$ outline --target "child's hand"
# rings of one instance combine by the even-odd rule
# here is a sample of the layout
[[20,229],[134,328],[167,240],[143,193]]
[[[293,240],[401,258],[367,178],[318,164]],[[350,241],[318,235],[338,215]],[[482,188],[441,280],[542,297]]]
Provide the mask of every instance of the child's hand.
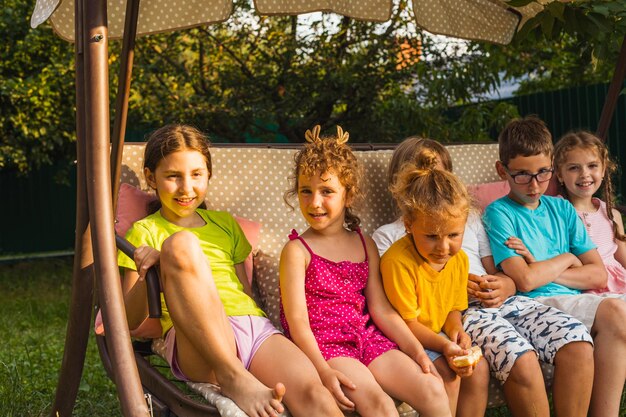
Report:
[[467,292],[470,297],[481,299],[479,294],[481,290],[481,284],[484,280],[483,277],[470,273],[468,276]]
[[159,263],[160,251],[157,250],[149,246],[144,245],[137,248],[134,253],[134,260],[136,264],[137,268],[137,272],[139,276],[139,280],[144,280],[147,272],[150,267]]
[[443,354],[447,361],[448,365],[458,376],[462,377],[468,377],[472,375],[475,368],[475,366],[458,367],[454,365],[453,359],[458,356],[466,355],[470,353],[470,350],[461,348],[458,344],[451,341],[451,342],[445,345],[444,349]]
[[470,294],[469,283],[468,286],[468,294],[472,295],[480,300],[482,306],[488,308],[496,308],[501,306],[507,299],[515,294],[516,290],[515,283],[510,278],[497,275],[485,275],[479,278],[478,290],[477,290]]
[[528,249],[524,244],[522,240],[516,237],[509,237],[505,243],[507,247],[514,250],[519,255],[523,257],[527,264],[534,263],[535,259]]
[[346,396],[341,388],[342,385],[349,389],[355,389],[356,387],[347,376],[338,370],[328,367],[328,368],[320,372],[320,377],[324,386],[329,390],[340,408],[345,411],[355,411],[355,404]]
[[433,363],[428,356],[424,349],[420,349],[420,351],[415,355],[414,360],[422,370],[425,374],[432,373],[439,377],[439,375]]

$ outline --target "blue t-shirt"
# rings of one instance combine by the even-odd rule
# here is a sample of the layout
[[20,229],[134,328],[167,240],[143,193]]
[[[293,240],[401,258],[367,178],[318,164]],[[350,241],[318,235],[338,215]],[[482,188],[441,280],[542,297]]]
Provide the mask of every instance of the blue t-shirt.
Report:
[[[546,196],[540,198],[539,206],[534,210],[524,207],[506,196],[495,201],[486,208],[483,219],[490,242],[495,265],[501,270],[501,262],[513,256],[520,256],[506,246],[505,241],[510,237],[516,237],[520,238],[537,261],[549,260],[561,254],[569,252],[577,256],[595,248],[573,206],[565,199]],[[531,297],[579,294],[581,291],[552,282],[528,292],[520,294]]]

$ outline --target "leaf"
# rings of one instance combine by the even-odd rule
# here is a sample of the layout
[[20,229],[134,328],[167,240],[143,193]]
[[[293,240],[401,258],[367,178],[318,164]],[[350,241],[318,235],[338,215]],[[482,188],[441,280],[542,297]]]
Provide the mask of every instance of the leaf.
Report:
[[564,15],[565,7],[564,3],[562,3],[558,1],[553,1],[553,2],[546,5],[545,8],[553,17],[561,21],[564,21]]
[[548,14],[544,14],[542,19],[541,22],[541,26],[542,32],[546,38],[551,38],[552,34],[552,30],[554,23],[555,19],[552,15]]

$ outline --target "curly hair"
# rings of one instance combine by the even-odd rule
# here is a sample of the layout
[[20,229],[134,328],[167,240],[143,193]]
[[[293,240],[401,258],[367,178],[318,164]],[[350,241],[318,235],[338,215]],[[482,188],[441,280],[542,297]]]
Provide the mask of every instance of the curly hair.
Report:
[[436,168],[438,161],[437,156],[433,151],[424,149],[420,164],[410,163],[405,164],[397,176],[390,189],[405,221],[412,223],[419,216],[425,216],[445,220],[462,217],[467,218],[471,209],[471,198],[465,186],[460,179],[450,172]]
[[299,188],[298,179],[299,175],[310,176],[332,173],[336,175],[341,183],[345,187],[347,204],[345,208],[345,225],[350,230],[356,230],[360,224],[360,219],[353,211],[363,198],[363,193],[361,183],[363,172],[362,166],[347,143],[348,133],[344,133],[338,125],[338,135],[319,138],[319,125],[306,133],[307,141],[302,149],[294,155],[294,169],[291,178],[292,187],[285,192],[284,199],[287,205],[293,209],[294,207],[290,202],[297,197]]
[[[580,149],[591,152],[595,152],[605,170],[605,174],[602,182],[601,191],[602,197],[606,204],[607,217],[611,220],[615,239],[622,241],[626,241],[626,236],[620,233],[614,220],[613,211],[615,200],[613,191],[612,176],[617,172],[617,165],[611,160],[608,149],[602,141],[595,135],[587,131],[578,131],[565,134],[556,144],[554,150],[554,165],[557,173],[567,160],[567,154],[574,149]],[[559,193],[569,200],[568,192],[565,186],[559,181]]]

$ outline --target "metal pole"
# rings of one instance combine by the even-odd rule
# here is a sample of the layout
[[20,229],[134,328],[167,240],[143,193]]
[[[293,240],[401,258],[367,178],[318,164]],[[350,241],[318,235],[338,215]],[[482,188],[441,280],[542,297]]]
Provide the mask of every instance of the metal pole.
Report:
[[[82,19],[76,18],[75,22],[76,44],[75,43],[76,89],[77,181],[75,252],[71,300],[65,343],[64,354],[51,415],[55,417],[62,416],[71,416],[77,396],[85,358],[91,320],[91,311],[93,300],[93,261],[89,223],[85,177],[85,137],[84,114],[84,76],[82,30]],[[82,16],[82,2],[76,0],[75,7],[75,16]]]
[[109,107],[107,4],[106,0],[92,0],[87,7],[83,7],[85,56],[85,116],[87,165],[86,169],[90,224],[91,228],[95,270],[108,345],[118,394],[123,414],[127,416],[147,416],[149,412],[144,397],[130,340],[118,270],[114,237],[110,168],[110,130]]
[[132,75],[132,71],[134,55],[134,51],[140,0],[128,0],[126,9],[124,33],[117,93],[116,100],[114,126],[112,135],[111,156],[111,170],[113,205],[114,211],[117,206],[117,200],[119,188],[122,152],[125,136],[127,120],[129,95]]

